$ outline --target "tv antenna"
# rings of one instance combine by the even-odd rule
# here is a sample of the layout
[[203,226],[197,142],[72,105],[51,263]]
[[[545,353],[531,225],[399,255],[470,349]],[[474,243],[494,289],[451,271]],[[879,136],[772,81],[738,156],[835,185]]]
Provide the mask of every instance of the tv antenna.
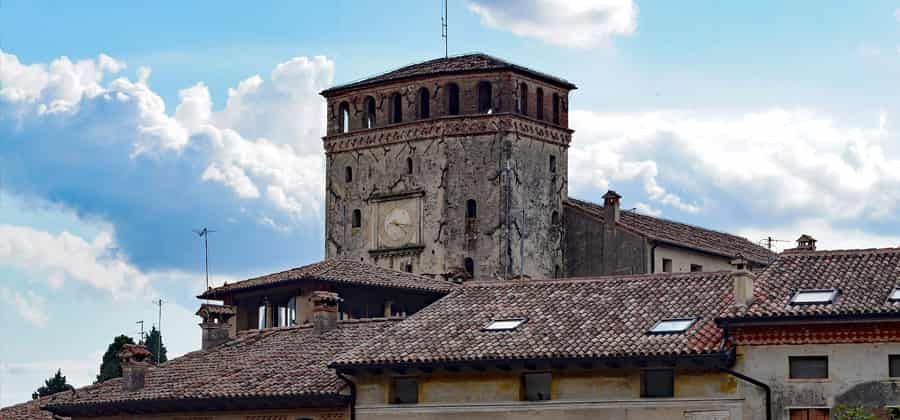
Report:
[[161,298],[157,300],[153,303],[158,306],[158,320],[157,327],[158,335],[156,357],[156,364],[158,367],[161,358],[160,354],[161,350],[162,336],[161,320],[162,306],[164,302]]
[[146,341],[146,339],[144,329],[144,321],[142,320],[138,321],[135,323],[140,325],[140,339],[141,343],[145,343]]
[[210,233],[217,232],[204,227],[201,229],[196,229],[192,231],[204,240],[205,262],[206,284],[206,289],[209,289],[209,276],[208,253],[208,237]]
[[448,0],[443,0],[443,12],[441,21],[442,23],[442,37],[444,41],[445,51],[445,58],[448,58]]

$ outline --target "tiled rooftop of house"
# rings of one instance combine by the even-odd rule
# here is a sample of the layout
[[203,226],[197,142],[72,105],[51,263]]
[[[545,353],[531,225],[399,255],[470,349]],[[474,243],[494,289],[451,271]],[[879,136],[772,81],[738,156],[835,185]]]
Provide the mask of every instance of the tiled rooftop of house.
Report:
[[571,89],[576,88],[572,83],[560,78],[556,77],[505,61],[496,57],[481,53],[473,53],[443,58],[439,58],[413,64],[360,80],[330,88],[321,93],[327,96],[336,92],[355,88],[425,76],[498,70],[512,70],[522,72],[558,85]]
[[292,269],[263,276],[252,278],[210,289],[198,297],[205,299],[219,299],[234,292],[273,286],[301,281],[315,281],[414,290],[435,293],[447,293],[455,287],[455,283],[435,278],[387,269],[368,264],[345,259],[331,259]]
[[[792,250],[780,254],[778,259],[757,277],[754,297],[755,301],[745,313],[729,315],[725,318],[760,319],[766,318],[818,316],[824,318],[832,316],[861,316],[900,315],[900,300],[891,300],[890,296],[900,284],[900,248],[820,251],[802,250]],[[808,298],[819,303],[806,303],[794,297],[799,293],[818,292]]]
[[[628,211],[621,211],[619,224],[627,229],[651,239],[675,245],[733,258],[739,254],[749,261],[759,264],[768,264],[774,255],[766,248],[756,244],[742,237],[665,219],[636,213]],[[604,215],[602,205],[569,197],[565,203],[566,206],[583,211],[603,221]]]
[[[548,359],[586,359],[632,357],[663,357],[716,354],[721,349],[722,333],[713,320],[731,304],[732,272],[695,273],[616,276],[582,279],[542,280],[469,283],[390,329],[377,339],[342,354],[336,360],[336,366],[412,365],[463,362]],[[661,320],[694,318],[686,332],[654,335],[649,331]],[[493,321],[510,320],[494,327],[507,327],[517,320],[526,320],[512,330],[485,330]]]
[[52,413],[40,409],[42,403],[46,401],[48,397],[45,397],[37,400],[34,400],[0,409],[0,420],[60,420],[67,419],[64,417],[53,417]]
[[344,383],[326,365],[338,352],[378,336],[396,320],[341,321],[336,329],[319,335],[309,326],[255,330],[243,333],[236,339],[208,350],[192,352],[147,370],[143,389],[133,392],[123,390],[122,377],[78,389],[74,393],[64,392],[50,397],[45,406],[58,413],[96,412],[98,406],[122,408],[145,411],[152,410],[162,402],[178,401],[182,404],[199,401],[208,406],[215,402],[244,401],[255,398],[288,398],[294,403],[311,405],[344,402],[345,396],[338,393]]

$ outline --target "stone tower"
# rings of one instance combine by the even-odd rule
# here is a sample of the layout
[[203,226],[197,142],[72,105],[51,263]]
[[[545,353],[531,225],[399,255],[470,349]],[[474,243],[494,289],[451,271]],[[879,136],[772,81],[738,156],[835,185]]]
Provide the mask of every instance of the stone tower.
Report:
[[482,54],[472,54],[427,61],[323,91],[328,110],[327,132],[323,140],[326,156],[326,258],[350,258],[394,269],[454,279],[476,278],[547,277],[564,275],[562,206],[567,194],[567,151],[573,131],[568,128],[568,93],[576,87],[569,82]]

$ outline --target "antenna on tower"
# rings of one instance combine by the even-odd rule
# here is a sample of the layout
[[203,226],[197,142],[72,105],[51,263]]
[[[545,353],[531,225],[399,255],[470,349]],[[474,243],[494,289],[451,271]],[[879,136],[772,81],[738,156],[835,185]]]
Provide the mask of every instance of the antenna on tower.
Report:
[[160,358],[162,337],[161,318],[161,312],[164,301],[161,298],[154,302],[158,307],[158,320],[157,327],[159,338],[157,341],[156,364],[158,367]]
[[442,23],[442,37],[444,41],[445,47],[445,58],[448,58],[448,0],[443,0],[443,12],[441,21]]
[[145,321],[141,320],[136,322],[136,324],[140,324],[140,340],[142,344],[146,342],[146,338],[144,330],[144,322]]
[[217,231],[207,229],[205,226],[201,229],[196,229],[192,231],[204,240],[205,261],[206,283],[206,289],[209,289],[209,276],[208,253],[208,237],[210,233],[213,233]]

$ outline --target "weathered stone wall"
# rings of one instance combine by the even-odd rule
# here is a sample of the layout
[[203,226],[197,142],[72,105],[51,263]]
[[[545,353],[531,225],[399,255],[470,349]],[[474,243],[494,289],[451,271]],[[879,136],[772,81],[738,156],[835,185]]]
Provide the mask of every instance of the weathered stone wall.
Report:
[[[326,139],[327,156],[326,235],[326,258],[348,257],[399,270],[411,268],[412,272],[439,275],[465,271],[465,258],[472,258],[477,278],[502,277],[510,264],[512,277],[520,273],[522,230],[525,234],[525,274],[532,277],[550,277],[562,272],[562,202],[566,195],[567,147],[571,133],[515,114],[451,117],[414,123],[412,127],[393,136],[391,127],[383,129],[377,137],[349,134]],[[378,202],[409,198],[421,200],[421,216],[415,215],[418,241],[383,251],[377,245],[386,221],[378,212]],[[467,218],[467,200],[476,200],[476,218]],[[510,198],[510,232],[506,235],[507,184]],[[352,224],[354,210],[360,210],[362,222],[356,229]],[[507,236],[512,246],[507,254]],[[348,167],[353,179],[347,182]],[[551,155],[554,161],[555,173],[551,168]],[[526,222],[521,221],[524,206]],[[413,163],[411,174],[407,158]],[[511,171],[505,172],[507,160]]]
[[696,416],[701,413],[725,413],[727,419],[739,419],[747,417],[740,392],[740,385],[731,377],[720,373],[701,371],[683,371],[676,374],[675,399],[640,398],[640,371],[633,369],[573,372],[569,371],[554,371],[551,387],[551,400],[538,402],[520,401],[521,383],[519,371],[450,374],[440,373],[419,376],[419,403],[411,405],[388,404],[390,378],[386,376],[365,376],[358,378],[358,419],[408,419],[429,418],[520,419],[549,418],[572,419],[670,419],[681,418],[712,419],[717,417]]
[[[225,412],[194,412],[162,414],[150,414],[115,416],[90,417],[90,419],[117,420],[135,419],[140,420],[292,420],[299,419],[322,420],[343,420],[349,418],[349,409],[321,409],[312,408],[308,409],[286,410],[231,411]],[[87,417],[76,417],[71,420],[89,419]]]
[[[833,407],[840,405],[879,407],[900,405],[900,378],[889,378],[889,355],[900,354],[900,343],[862,343],[858,344],[820,344],[739,346],[737,362],[733,369],[770,385],[773,399],[773,419],[789,420],[789,408],[822,407]],[[828,356],[828,379],[790,379],[789,374],[789,356]],[[763,392],[754,390],[748,393],[748,404],[754,407],[763,407]],[[764,420],[764,412],[755,412],[753,420]]]
[[615,274],[638,274],[647,272],[646,242],[641,236],[623,229],[609,229],[606,224],[592,216],[570,207],[565,208],[565,230],[566,234],[565,257],[565,263],[568,277],[593,276]]

